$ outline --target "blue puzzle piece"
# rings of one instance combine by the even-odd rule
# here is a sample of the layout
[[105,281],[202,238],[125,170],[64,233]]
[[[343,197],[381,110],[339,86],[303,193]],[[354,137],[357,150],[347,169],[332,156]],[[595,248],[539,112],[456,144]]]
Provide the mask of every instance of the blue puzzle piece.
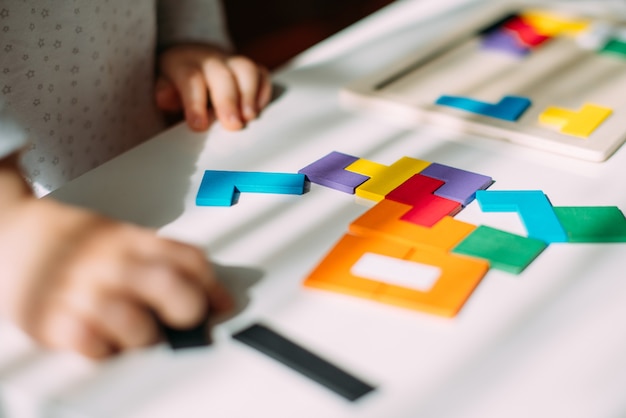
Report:
[[356,173],[345,170],[346,167],[360,158],[334,151],[320,159],[298,171],[298,172],[306,175],[308,179],[312,182],[350,194],[354,194],[357,187],[369,179],[369,177]]
[[513,122],[519,119],[521,116],[531,104],[531,100],[527,98],[518,96],[505,96],[496,104],[492,104],[465,97],[444,95],[437,99],[436,104],[444,106],[452,107],[473,113]]
[[476,191],[487,189],[493,182],[491,177],[440,164],[436,163],[432,163],[419,174],[441,180],[445,182],[445,184],[433,192],[435,195],[459,202],[465,207],[474,199]]
[[228,171],[207,170],[204,174],[201,184],[196,197],[196,204],[199,206],[231,206],[234,202],[237,195],[241,192],[268,193],[279,194],[303,194],[305,189],[306,179],[304,174],[282,173],[252,172]]
[[476,192],[476,198],[483,212],[517,212],[521,219],[527,231],[528,237],[538,239],[547,243],[560,242],[567,242],[568,238],[566,233],[546,195],[541,191],[537,190],[517,191],[490,191],[480,190]]

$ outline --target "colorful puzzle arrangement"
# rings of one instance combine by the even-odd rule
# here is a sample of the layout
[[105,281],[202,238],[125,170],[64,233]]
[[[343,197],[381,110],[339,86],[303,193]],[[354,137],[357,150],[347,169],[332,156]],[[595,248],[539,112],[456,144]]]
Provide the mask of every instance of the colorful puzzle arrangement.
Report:
[[[578,36],[582,48],[594,49],[598,52],[615,54],[626,60],[626,31],[605,24],[592,26],[589,20],[568,18],[544,12],[530,11],[509,16],[501,22],[486,29],[480,34],[483,49],[495,50],[523,57],[538,48],[553,37],[562,36]],[[581,109],[566,109],[554,106],[546,108],[539,116],[539,123],[556,128],[563,134],[587,139],[611,114],[614,110],[600,104],[584,103]],[[494,104],[479,101],[469,97],[444,95],[434,102],[438,105],[452,107],[476,114],[512,122],[517,121],[532,104],[531,98],[518,96],[505,96],[499,102]]]
[[[231,206],[236,194],[242,191],[299,194],[304,193],[306,180],[372,201],[377,203],[349,225],[348,231],[304,281],[305,286],[341,293],[448,317],[455,316],[490,268],[518,275],[552,243],[599,243],[626,242],[626,218],[617,206],[575,207],[553,206],[546,195],[540,190],[486,190],[494,183],[491,177],[436,163],[405,157],[388,166],[334,151],[302,169],[297,173],[269,173],[206,171],[196,198],[197,205]],[[478,226],[457,220],[454,216],[475,199],[483,212],[517,212],[527,232],[526,237],[483,225]]]

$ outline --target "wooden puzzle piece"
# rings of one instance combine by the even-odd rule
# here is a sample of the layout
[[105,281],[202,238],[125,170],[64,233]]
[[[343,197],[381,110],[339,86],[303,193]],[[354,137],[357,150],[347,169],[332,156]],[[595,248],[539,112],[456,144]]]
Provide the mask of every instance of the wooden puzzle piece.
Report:
[[432,249],[418,248],[405,259],[415,262],[436,267],[441,270],[441,274],[429,291],[421,291],[393,285],[387,285],[379,289],[376,295],[376,299],[381,302],[401,307],[429,313],[446,317],[454,317],[458,313],[490,268],[487,262]]
[[568,242],[587,243],[595,243],[626,242],[626,219],[620,209],[614,206],[607,206],[603,207],[553,207],[556,214],[567,234]]
[[391,165],[387,166],[363,159],[359,159],[347,167],[345,170],[370,177],[369,179],[355,189],[355,194],[360,197],[375,201],[380,201],[384,199],[387,194],[403,183],[412,176],[418,173],[430,164],[429,162],[407,157],[403,157]]
[[538,10],[529,10],[524,12],[520,15],[523,20],[534,28],[539,34],[547,36],[574,35],[578,34],[589,29],[590,21],[586,19],[574,18],[559,14]]
[[578,111],[573,111],[558,107],[549,107],[539,115],[539,122],[559,128],[561,133],[584,138],[588,138],[599,125],[612,114],[612,109],[592,104],[587,103]]
[[375,299],[376,291],[383,285],[381,282],[357,276],[351,273],[351,268],[364,253],[372,253],[402,259],[409,255],[412,250],[412,246],[395,241],[368,237],[357,237],[346,233],[308,276],[303,282],[306,287],[316,288],[368,299]]
[[516,35],[520,43],[524,46],[531,48],[539,46],[551,38],[552,37],[538,33],[536,29],[522,18],[519,15],[506,21],[502,26],[503,29],[507,30]]
[[[435,249],[415,249],[391,240],[345,235],[331,251],[304,281],[305,286],[327,290],[370,299],[397,306],[449,317],[456,315],[490,267],[485,261],[459,256]],[[373,254],[400,259],[438,268],[442,272],[427,292],[356,276],[352,268],[365,254]]]
[[423,175],[418,173],[412,176],[387,194],[384,198],[412,206],[418,204],[426,196],[432,195],[438,188],[444,185],[444,181]]
[[532,103],[528,98],[516,96],[505,96],[497,104],[492,104],[465,97],[444,95],[436,99],[436,104],[455,108],[467,111],[473,113],[513,122],[519,119],[521,116]]
[[622,58],[626,59],[626,41],[622,41],[617,39],[610,39],[600,50],[600,52],[605,53],[610,53],[618,56]]
[[452,253],[461,254],[473,257],[477,257],[488,261],[492,268],[515,274],[519,274],[547,247],[546,243],[540,240],[521,236],[486,226],[480,225],[452,250]]
[[431,289],[441,274],[441,269],[436,267],[398,258],[372,253],[364,253],[351,268],[350,272],[354,275],[405,288],[426,292]]
[[451,249],[475,229],[474,225],[459,221],[450,216],[446,216],[430,228],[415,224],[401,219],[411,208],[411,206],[385,199],[378,203],[350,224],[349,229],[350,233],[360,236],[374,238],[382,238],[396,241],[414,247],[432,247],[447,251]]
[[499,29],[492,32],[484,34],[481,39],[481,45],[482,49],[500,51],[520,57],[524,57],[530,53],[530,47],[521,43],[517,35],[509,31],[503,29]]
[[344,169],[360,158],[334,151],[298,171],[298,173],[305,174],[310,181],[334,189],[351,194],[355,194],[355,188],[370,178]]
[[435,195],[458,202],[466,207],[475,197],[475,191],[487,189],[494,181],[491,177],[460,169],[437,163],[432,163],[419,174],[430,177],[446,182],[433,192]]
[[350,401],[355,401],[377,388],[352,375],[321,357],[262,324],[253,324],[253,325],[232,335],[234,339],[255,349],[331,390]]
[[423,226],[430,227],[447,215],[453,215],[457,213],[461,210],[461,205],[457,202],[431,194],[438,188],[444,184],[443,181],[419,174],[415,174],[410,178],[386,195],[385,199],[409,205],[412,207],[403,217],[404,220]]
[[483,191],[476,191],[476,198],[483,212],[517,212],[523,223],[527,231],[529,237],[540,240],[546,243],[559,242],[567,242],[567,236],[557,217],[551,204],[547,197],[542,191],[536,190],[512,191]]
[[447,216],[455,216],[463,207],[457,202],[434,195],[425,195],[417,203],[413,204],[411,208],[401,219],[402,220],[427,227],[431,227]]
[[196,197],[196,204],[200,206],[231,206],[240,192],[266,193],[281,194],[303,194],[306,182],[304,174],[282,173],[252,172],[230,171],[206,170]]

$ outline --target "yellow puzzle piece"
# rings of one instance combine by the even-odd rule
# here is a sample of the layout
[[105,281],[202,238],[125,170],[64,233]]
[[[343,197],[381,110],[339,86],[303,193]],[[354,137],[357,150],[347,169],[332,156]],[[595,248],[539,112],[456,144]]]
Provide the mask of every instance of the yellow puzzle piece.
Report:
[[414,175],[420,172],[430,164],[429,162],[408,157],[403,157],[388,167],[387,166],[364,159],[359,159],[345,168],[345,170],[370,177],[371,178],[355,189],[355,194],[360,197],[378,202],[384,199],[386,195]]
[[573,111],[558,107],[549,107],[544,112],[539,115],[539,122],[560,128],[560,133],[586,138],[612,113],[612,109],[592,104],[586,104],[578,111]]
[[588,30],[590,23],[588,20],[572,18],[555,13],[535,10],[530,10],[523,13],[521,16],[524,21],[530,25],[540,34],[546,36],[557,36],[565,34],[572,35],[576,35],[583,31]]

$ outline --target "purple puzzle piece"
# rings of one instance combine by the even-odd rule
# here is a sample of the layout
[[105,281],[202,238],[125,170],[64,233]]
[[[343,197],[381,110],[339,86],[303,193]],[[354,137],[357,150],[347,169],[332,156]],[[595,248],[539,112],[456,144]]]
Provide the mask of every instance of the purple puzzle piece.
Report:
[[298,173],[306,175],[311,182],[315,183],[347,193],[351,194],[355,194],[355,188],[365,182],[370,177],[347,171],[345,168],[360,158],[334,151],[298,171]]
[[494,49],[510,53],[522,57],[527,56],[530,52],[530,48],[521,44],[518,40],[515,35],[507,31],[499,29],[485,34],[482,40],[482,47],[485,49]]
[[446,183],[435,191],[434,194],[460,203],[465,207],[474,199],[476,190],[483,190],[489,187],[493,182],[491,177],[471,172],[448,166],[436,163],[432,163],[419,174],[440,180]]

